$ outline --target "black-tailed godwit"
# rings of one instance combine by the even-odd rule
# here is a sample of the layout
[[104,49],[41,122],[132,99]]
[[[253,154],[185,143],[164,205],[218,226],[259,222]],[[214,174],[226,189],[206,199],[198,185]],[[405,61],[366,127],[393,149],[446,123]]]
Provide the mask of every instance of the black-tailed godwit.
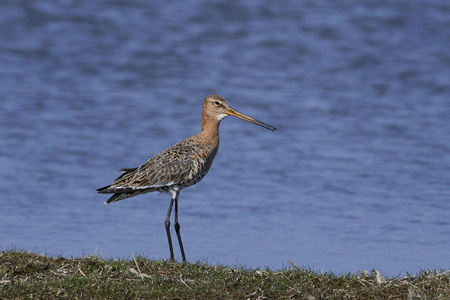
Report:
[[170,250],[170,259],[174,262],[174,255],[170,230],[170,217],[173,205],[175,202],[175,214],[174,225],[184,263],[186,259],[180,233],[180,226],[178,220],[178,200],[180,191],[199,182],[207,173],[217,152],[219,144],[219,134],[218,129],[221,121],[228,116],[234,116],[268,129],[274,131],[276,128],[239,112],[230,107],[224,99],[217,95],[210,95],[204,99],[202,110],[201,129],[199,134],[190,137],[176,144],[161,152],[138,167],[119,170],[124,173],[120,176],[110,185],[97,189],[97,193],[110,193],[114,194],[104,203],[107,204],[145,193],[156,191],[170,193],[171,199],[166,217],[164,221]]

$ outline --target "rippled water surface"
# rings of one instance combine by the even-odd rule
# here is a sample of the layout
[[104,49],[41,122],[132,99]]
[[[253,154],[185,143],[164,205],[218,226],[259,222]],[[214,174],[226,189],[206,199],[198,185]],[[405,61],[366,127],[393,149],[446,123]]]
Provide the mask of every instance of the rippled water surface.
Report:
[[131,257],[132,253],[158,259],[169,257],[163,221],[171,197],[154,193],[103,206],[107,196],[96,194],[95,189],[110,183],[122,167],[135,167],[165,148],[199,131],[201,103],[206,94],[219,93],[236,109],[277,127],[275,133],[231,117],[221,123],[221,148],[210,171],[202,182],[180,193],[180,223],[188,261],[275,268],[289,267],[288,259],[298,265],[326,271],[353,272],[375,268],[392,277],[405,272],[415,273],[425,268],[449,268],[450,204],[450,5],[442,1],[385,1],[358,3],[349,0],[315,2],[232,1],[157,2],[139,1],[65,1],[1,1],[0,6],[0,174],[2,182],[0,218],[0,248],[16,248],[69,257],[98,252],[104,257]]

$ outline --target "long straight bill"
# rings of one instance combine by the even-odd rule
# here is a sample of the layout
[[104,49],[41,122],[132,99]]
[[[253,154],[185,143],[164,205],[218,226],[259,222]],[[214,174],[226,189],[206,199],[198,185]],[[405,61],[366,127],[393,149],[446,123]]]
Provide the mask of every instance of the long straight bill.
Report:
[[241,113],[237,111],[230,107],[225,113],[228,115],[233,116],[240,118],[244,120],[260,126],[270,130],[272,131],[276,130],[276,128],[272,126],[260,121],[256,119]]

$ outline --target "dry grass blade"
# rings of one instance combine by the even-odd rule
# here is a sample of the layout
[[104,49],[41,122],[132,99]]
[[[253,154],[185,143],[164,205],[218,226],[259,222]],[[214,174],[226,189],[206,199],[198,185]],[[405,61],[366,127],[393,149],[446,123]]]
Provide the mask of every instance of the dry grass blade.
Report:
[[295,265],[292,261],[288,260],[289,263],[295,268],[300,271],[302,271],[302,269]]
[[132,253],[132,256],[138,270],[139,274],[142,280],[143,278],[144,280],[144,277],[140,269],[136,259],[134,255],[134,253]]

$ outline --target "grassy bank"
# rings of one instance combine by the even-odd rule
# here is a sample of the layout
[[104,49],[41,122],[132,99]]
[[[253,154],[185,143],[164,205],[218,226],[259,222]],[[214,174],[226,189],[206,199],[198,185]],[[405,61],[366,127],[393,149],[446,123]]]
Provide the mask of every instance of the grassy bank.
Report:
[[292,264],[292,269],[283,271],[236,269],[220,266],[213,266],[202,263],[186,264],[150,260],[140,257],[129,260],[105,260],[95,256],[69,259],[61,257],[51,258],[44,255],[15,251],[0,252],[0,298],[83,299],[93,298],[128,299],[146,298],[151,299],[323,299],[450,299],[450,272],[423,272],[414,277],[406,278],[384,278],[377,272],[346,275],[320,274],[311,270],[303,270]]

